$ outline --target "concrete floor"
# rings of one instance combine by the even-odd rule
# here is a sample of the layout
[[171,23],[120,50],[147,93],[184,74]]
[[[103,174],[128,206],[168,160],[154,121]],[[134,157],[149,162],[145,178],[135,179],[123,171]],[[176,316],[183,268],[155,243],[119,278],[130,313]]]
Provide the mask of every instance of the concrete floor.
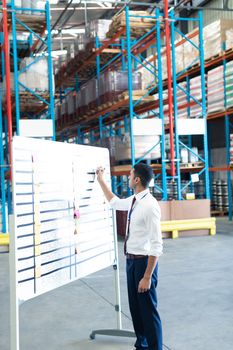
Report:
[[[175,240],[168,239],[164,241],[164,254],[160,261],[159,284],[158,293],[160,314],[163,322],[164,336],[164,350],[233,350],[233,225],[224,218],[217,221],[217,235],[213,237],[182,238]],[[109,268],[29,301],[20,306],[20,350],[133,350],[134,339],[98,336],[93,341],[88,338],[93,329],[116,328],[116,317],[114,309],[115,298],[112,268]],[[9,310],[8,254],[0,254],[0,350],[9,350],[9,331],[10,327]],[[120,255],[120,266],[123,328],[132,329],[127,303],[125,276],[124,270],[123,243],[119,241]]]

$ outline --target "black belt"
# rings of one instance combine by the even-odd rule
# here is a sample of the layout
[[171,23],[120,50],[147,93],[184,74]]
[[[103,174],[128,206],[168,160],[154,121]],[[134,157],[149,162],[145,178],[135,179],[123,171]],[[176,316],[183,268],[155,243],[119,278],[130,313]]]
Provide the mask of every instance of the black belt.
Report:
[[149,257],[146,255],[136,255],[127,253],[126,256],[127,259],[139,259]]

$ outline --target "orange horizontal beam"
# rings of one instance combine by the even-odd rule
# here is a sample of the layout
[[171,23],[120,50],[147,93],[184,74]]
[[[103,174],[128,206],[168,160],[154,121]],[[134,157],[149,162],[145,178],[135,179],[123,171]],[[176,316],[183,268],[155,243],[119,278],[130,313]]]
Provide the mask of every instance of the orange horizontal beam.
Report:
[[232,171],[233,169],[233,165],[229,165],[231,166],[226,166],[214,167],[210,167],[209,170],[210,172],[225,171]]

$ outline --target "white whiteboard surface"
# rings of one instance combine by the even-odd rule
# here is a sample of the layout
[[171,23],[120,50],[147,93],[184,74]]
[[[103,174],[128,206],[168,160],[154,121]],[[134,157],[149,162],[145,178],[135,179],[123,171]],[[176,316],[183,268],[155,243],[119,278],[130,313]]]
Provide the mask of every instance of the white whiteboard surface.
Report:
[[111,188],[109,157],[109,153],[107,149],[102,148],[40,140],[21,137],[13,137],[13,194],[14,216],[14,235],[9,238],[14,239],[16,259],[17,293],[19,300],[26,300],[83,277],[107,267],[113,265],[115,261],[113,224],[112,211],[105,199],[95,176],[96,167],[102,165],[105,169],[107,183]]

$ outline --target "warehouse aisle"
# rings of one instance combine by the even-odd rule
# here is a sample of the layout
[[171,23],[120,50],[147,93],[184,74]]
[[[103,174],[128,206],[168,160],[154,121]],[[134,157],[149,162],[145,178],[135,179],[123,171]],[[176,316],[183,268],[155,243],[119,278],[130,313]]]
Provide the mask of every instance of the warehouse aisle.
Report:
[[[233,235],[232,224],[225,219],[217,219],[218,235],[205,237],[185,238],[174,240],[164,240],[165,255],[160,259],[160,281],[158,290],[159,298],[159,306],[164,328],[164,350],[232,350],[233,338],[232,328],[233,320],[232,304],[233,286],[233,261],[232,257]],[[133,350],[134,339],[97,336],[95,340],[90,340],[89,335],[93,329],[114,328],[116,324],[114,305],[114,282],[112,270],[106,269],[83,280],[72,283],[23,304],[20,309],[21,350]],[[0,296],[1,300],[0,313],[0,350],[9,350],[9,299],[8,254],[0,254]],[[122,319],[124,328],[131,329],[131,324],[127,302],[124,270],[123,243],[119,241],[120,253],[120,268],[123,315]]]

